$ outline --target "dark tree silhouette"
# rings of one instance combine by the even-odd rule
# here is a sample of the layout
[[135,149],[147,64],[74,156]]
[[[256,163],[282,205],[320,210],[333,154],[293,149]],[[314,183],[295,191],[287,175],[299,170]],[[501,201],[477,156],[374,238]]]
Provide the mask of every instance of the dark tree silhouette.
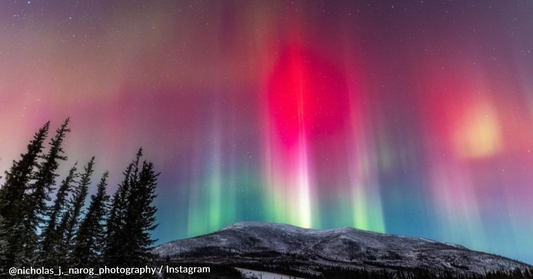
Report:
[[142,155],[142,149],[140,149],[137,154],[135,159],[127,168],[123,173],[124,177],[113,197],[111,203],[111,208],[107,223],[107,227],[106,244],[104,252],[104,258],[105,262],[111,265],[116,265],[123,264],[123,260],[125,255],[125,248],[123,244],[126,232],[125,227],[126,214],[127,198],[130,192],[130,184],[135,180],[133,177],[137,171],[140,158]]
[[65,259],[60,259],[66,266],[71,262],[68,256],[72,255],[73,243],[74,237],[79,226],[80,219],[83,214],[83,208],[85,204],[85,200],[88,194],[88,187],[91,182],[91,177],[94,171],[95,158],[93,156],[84,168],[84,172],[81,174],[79,183],[73,190],[73,195],[68,204],[68,210],[63,217],[63,219],[59,227],[60,230],[64,231],[62,242],[59,248],[59,252],[67,258]]
[[58,246],[61,242],[64,232],[65,227],[59,226],[59,222],[64,215],[66,210],[67,197],[72,190],[72,187],[78,177],[77,170],[77,163],[75,163],[64,180],[62,182],[57,192],[55,201],[51,211],[50,216],[41,236],[42,240],[41,248],[42,260],[42,266],[56,266],[61,263],[57,261],[61,256],[59,253]]
[[47,204],[50,200],[50,193],[55,182],[55,178],[59,175],[56,173],[59,166],[59,162],[68,159],[63,154],[62,144],[66,135],[71,130],[68,128],[69,118],[67,118],[58,130],[50,142],[50,148],[47,154],[42,156],[43,161],[37,163],[37,170],[34,183],[30,183],[28,189],[28,193],[25,197],[23,208],[23,213],[25,216],[22,223],[22,230],[18,237],[22,239],[23,243],[23,250],[24,264],[36,264],[37,250],[38,249],[39,237],[38,231],[43,223],[48,212],[49,208]]
[[156,196],[155,191],[158,174],[154,170],[153,164],[149,162],[144,161],[139,169],[140,159],[142,156],[142,149],[139,149],[136,158],[128,167],[124,173],[125,176],[113,198],[112,207],[108,224],[108,237],[106,242],[105,259],[109,265],[128,266],[141,266],[151,262],[153,260],[153,256],[150,250],[155,240],[151,239],[151,231],[157,226],[155,216],[156,208],[151,204]]
[[0,268],[5,269],[21,263],[23,254],[23,248],[24,240],[20,237],[24,230],[23,225],[25,209],[25,201],[27,198],[27,193],[28,185],[33,177],[38,161],[43,149],[43,143],[47,137],[50,123],[48,121],[34,136],[33,140],[29,143],[26,154],[21,154],[22,158],[18,161],[14,161],[10,170],[6,172],[5,182],[3,186],[0,190],[0,215],[3,219],[0,225],[2,228],[2,234],[0,238],[4,244],[4,249],[0,250],[0,257],[5,258],[0,263]]
[[108,208],[109,197],[106,193],[107,180],[109,173],[105,172],[101,179],[101,180],[97,187],[97,193],[91,197],[91,202],[86,215],[81,224],[77,233],[73,254],[74,264],[83,267],[95,267],[102,263],[101,258],[105,235],[104,222],[104,217],[106,216]]
[[149,251],[156,240],[151,239],[151,232],[157,227],[155,215],[157,208],[151,204],[156,196],[155,191],[157,184],[157,178],[160,173],[155,173],[152,162],[143,162],[141,171],[136,182],[132,185],[128,201],[128,205],[126,215],[126,222],[125,227],[128,232],[128,241],[126,245],[129,257],[129,264],[135,266],[141,266],[149,262],[153,259],[153,254]]

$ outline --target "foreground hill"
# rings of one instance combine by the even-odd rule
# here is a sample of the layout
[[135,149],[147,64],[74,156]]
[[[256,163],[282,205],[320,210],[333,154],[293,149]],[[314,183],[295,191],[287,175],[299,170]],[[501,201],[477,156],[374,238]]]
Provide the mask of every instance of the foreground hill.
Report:
[[456,274],[483,274],[496,271],[511,271],[517,268],[525,270],[533,267],[523,263],[499,256],[470,250],[462,246],[419,238],[390,235],[349,228],[322,230],[306,229],[284,224],[252,222],[244,222],[235,224],[213,233],[197,237],[170,242],[156,247],[152,252],[175,262],[196,262],[234,266],[245,266],[249,265],[291,269],[307,274],[318,275],[320,269],[332,267],[363,269],[371,271],[426,269],[434,273],[449,272]]

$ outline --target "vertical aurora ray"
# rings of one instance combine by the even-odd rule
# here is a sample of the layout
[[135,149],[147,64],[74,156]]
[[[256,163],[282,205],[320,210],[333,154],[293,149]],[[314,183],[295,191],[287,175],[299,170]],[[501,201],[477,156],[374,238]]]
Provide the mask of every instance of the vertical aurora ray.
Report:
[[225,181],[222,176],[221,164],[222,164],[220,141],[218,129],[214,129],[215,133],[211,142],[212,152],[211,165],[207,175],[207,182],[206,187],[208,199],[207,203],[209,220],[209,231],[214,231],[222,226],[222,183]]
[[351,192],[348,204],[351,210],[341,207],[348,214],[352,216],[352,221],[351,226],[361,229],[386,233],[386,231],[379,184],[379,172],[378,161],[376,157],[376,150],[370,143],[374,141],[374,132],[370,124],[373,117],[369,112],[368,107],[370,90],[367,87],[367,82],[362,74],[364,70],[359,60],[351,49],[345,46],[343,49],[344,61],[344,69],[345,75],[350,77],[347,81],[348,100],[349,105],[348,109],[347,138],[347,143],[346,152],[349,178],[348,185]]
[[[352,137],[350,143],[352,146],[348,149],[352,151],[349,158],[350,178],[350,186],[352,190],[351,199],[353,210],[352,216],[353,218],[353,226],[360,229],[369,230],[380,232],[385,232],[385,224],[383,219],[383,215],[381,201],[381,195],[379,191],[378,171],[376,159],[373,152],[369,152],[371,148],[368,144],[369,139],[367,139],[371,133],[367,132],[369,128],[365,126],[361,120],[364,116],[361,112],[362,108],[360,104],[361,100],[357,100],[352,96],[356,95],[352,93],[350,100],[351,107],[350,111],[351,129]],[[352,88],[356,85],[351,85]]]
[[276,193],[285,193],[281,200],[285,207],[285,212],[279,214],[288,215],[284,221],[304,227],[312,227],[312,208],[308,159],[306,127],[309,121],[306,117],[306,100],[308,93],[306,71],[303,67],[301,53],[296,49],[289,49],[284,52],[271,78],[268,91],[269,97],[269,108],[268,117],[273,120],[270,130],[270,143],[273,153],[267,156],[272,156],[272,161],[283,164],[280,169],[278,164],[271,170],[273,177],[272,183]]
[[[219,94],[215,96],[209,122],[212,126],[207,134],[201,134],[200,141],[205,150],[195,155],[195,161],[200,160],[204,162],[202,166],[198,169],[194,168],[193,177],[197,177],[190,186],[189,208],[188,229],[188,235],[193,236],[214,231],[234,220],[234,215],[232,215],[230,210],[224,210],[224,208],[231,208],[234,203],[233,194],[234,190],[232,180],[233,174],[228,167],[224,168],[227,154],[223,154],[222,145],[224,141],[224,137],[221,131],[222,127],[221,123]],[[208,157],[206,162],[203,157]]]
[[205,202],[202,197],[203,193],[201,191],[202,187],[198,187],[202,183],[200,175],[197,170],[199,167],[200,159],[200,155],[197,148],[194,152],[190,163],[191,169],[189,173],[190,178],[187,181],[191,184],[188,188],[188,198],[187,219],[188,223],[187,228],[187,235],[190,236],[206,233],[209,223],[208,213],[205,209]]
[[312,214],[310,197],[311,198],[309,179],[308,161],[307,154],[307,147],[305,125],[305,116],[304,107],[305,103],[304,96],[304,79],[302,71],[302,62],[301,57],[295,57],[297,64],[295,68],[290,68],[296,73],[291,73],[300,82],[296,88],[291,90],[297,90],[297,97],[298,109],[297,113],[298,117],[298,142],[297,146],[298,158],[296,163],[298,176],[297,178],[298,190],[297,190],[299,217],[299,225],[303,227],[310,228],[312,227],[311,214]]

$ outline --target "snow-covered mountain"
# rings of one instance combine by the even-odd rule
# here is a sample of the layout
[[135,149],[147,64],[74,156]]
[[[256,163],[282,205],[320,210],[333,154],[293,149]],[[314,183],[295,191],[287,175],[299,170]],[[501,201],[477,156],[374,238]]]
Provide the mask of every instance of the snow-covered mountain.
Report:
[[189,261],[235,265],[244,264],[288,264],[294,267],[300,266],[302,271],[311,272],[317,267],[336,266],[377,270],[386,269],[390,270],[424,268],[434,271],[451,271],[455,273],[484,273],[488,271],[523,269],[532,268],[530,265],[499,256],[470,250],[463,246],[433,241],[427,239],[384,234],[349,228],[322,230],[306,229],[284,224],[252,222],[241,222],[213,233],[197,237],[170,242],[154,248],[153,252],[163,257],[168,257],[176,261]]

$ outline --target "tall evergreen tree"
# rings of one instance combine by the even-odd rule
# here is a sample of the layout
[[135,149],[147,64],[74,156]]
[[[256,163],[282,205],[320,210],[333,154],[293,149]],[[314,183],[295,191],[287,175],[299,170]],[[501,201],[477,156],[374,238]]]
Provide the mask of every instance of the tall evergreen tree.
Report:
[[95,158],[93,156],[84,168],[84,171],[81,175],[77,186],[73,190],[73,194],[68,204],[68,210],[64,215],[59,227],[59,230],[64,231],[63,235],[62,242],[59,248],[59,253],[66,257],[59,260],[67,265],[67,261],[71,255],[73,246],[72,243],[81,218],[79,217],[83,215],[83,209],[88,192],[88,187],[91,183],[91,177],[94,171]]
[[105,232],[104,225],[104,219],[107,213],[108,207],[109,197],[106,193],[107,180],[109,173],[105,172],[101,179],[101,180],[97,187],[97,193],[91,196],[91,201],[87,213],[80,226],[76,236],[73,254],[74,264],[83,267],[94,267],[101,263],[102,247],[103,247]]
[[20,235],[23,233],[24,210],[25,202],[30,181],[33,177],[40,157],[43,149],[43,144],[48,135],[49,125],[48,121],[34,136],[33,140],[29,143],[26,154],[21,154],[22,158],[18,161],[14,161],[10,170],[6,172],[5,182],[3,186],[0,190],[0,215],[3,219],[0,225],[3,228],[1,233],[0,238],[4,243],[6,249],[0,250],[1,256],[4,260],[0,262],[0,269],[4,269],[21,263],[24,242]]
[[57,131],[55,135],[50,142],[50,147],[49,152],[42,156],[42,161],[38,163],[35,175],[34,182],[29,184],[28,193],[25,197],[24,201],[23,210],[24,218],[22,224],[22,230],[19,236],[23,241],[23,255],[25,264],[34,264],[37,257],[36,250],[38,249],[39,235],[38,233],[41,225],[43,224],[49,209],[47,202],[51,200],[50,195],[57,176],[57,170],[59,166],[59,162],[68,159],[63,154],[62,144],[66,135],[70,130],[68,127],[69,119],[68,117]]
[[62,182],[57,192],[53,207],[51,209],[49,218],[41,236],[42,240],[41,246],[42,262],[43,266],[56,266],[61,263],[57,261],[60,256],[57,248],[64,234],[65,227],[60,227],[59,222],[64,215],[66,210],[67,197],[72,189],[72,185],[76,182],[77,175],[77,164],[76,162],[70,170],[68,174]]
[[126,170],[124,180],[119,187],[113,198],[112,208],[108,224],[109,232],[108,236],[105,256],[106,264],[110,265],[127,266],[140,266],[148,264],[152,259],[152,255],[149,251],[155,240],[151,239],[151,231],[157,226],[155,216],[156,208],[151,204],[156,196],[155,191],[157,184],[157,178],[159,174],[156,174],[152,163],[144,161],[139,169],[140,160],[142,153],[142,149],[140,149],[135,159]]
[[107,231],[104,255],[105,262],[110,265],[122,265],[125,255],[125,246],[124,244],[126,235],[125,227],[127,199],[130,192],[131,185],[135,180],[138,175],[138,166],[142,153],[142,147],[137,153],[135,160],[131,163],[128,166],[124,173],[124,177],[113,197],[111,203],[111,208],[107,223]]
[[125,228],[128,230],[128,241],[126,245],[129,257],[129,264],[135,266],[141,266],[153,261],[153,254],[149,251],[156,240],[151,239],[151,232],[157,227],[155,214],[158,209],[152,203],[156,196],[155,191],[157,184],[157,179],[159,173],[156,174],[152,162],[143,162],[142,169],[139,174],[138,180],[133,183],[131,189],[128,199]]

